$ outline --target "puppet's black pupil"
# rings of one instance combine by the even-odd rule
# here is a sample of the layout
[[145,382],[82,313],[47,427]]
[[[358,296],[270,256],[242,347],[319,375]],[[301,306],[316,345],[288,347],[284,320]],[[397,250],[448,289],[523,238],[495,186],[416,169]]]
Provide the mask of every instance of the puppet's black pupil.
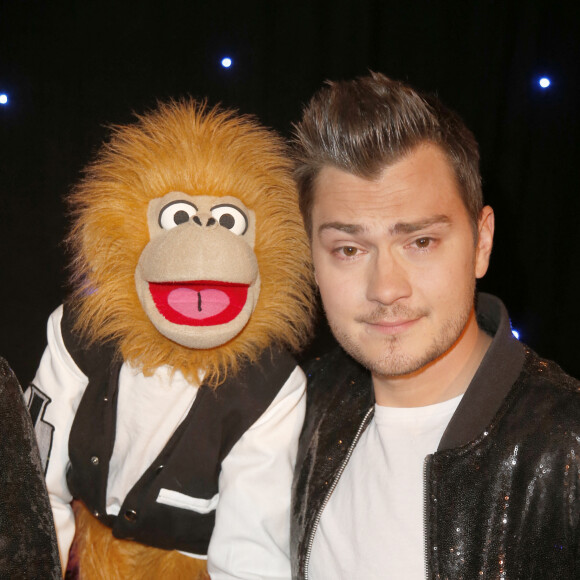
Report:
[[234,217],[230,214],[223,214],[219,219],[219,221],[220,225],[228,229],[232,229],[235,225],[235,221]]
[[180,210],[175,213],[174,218],[173,218],[176,225],[179,225],[188,221],[190,217],[188,213],[184,210]]

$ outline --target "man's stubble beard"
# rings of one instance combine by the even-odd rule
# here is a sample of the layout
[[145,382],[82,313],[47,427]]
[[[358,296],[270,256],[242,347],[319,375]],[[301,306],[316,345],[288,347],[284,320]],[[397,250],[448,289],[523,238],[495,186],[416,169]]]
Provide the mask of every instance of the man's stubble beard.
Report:
[[[469,298],[465,300],[455,316],[447,320],[428,344],[423,353],[415,354],[403,351],[406,342],[412,349],[412,339],[399,336],[385,336],[383,341],[384,349],[379,357],[371,360],[363,350],[363,346],[350,334],[338,327],[327,314],[329,325],[336,339],[348,354],[369,370],[375,376],[387,378],[409,375],[422,369],[449,351],[462,334],[467,324],[474,304],[475,290],[475,281],[474,279],[472,291],[466,294]],[[413,310],[403,306],[397,305],[391,307],[379,306],[368,316],[356,321],[362,324],[366,322],[375,322],[389,318],[411,320],[420,317],[428,316],[429,310]]]

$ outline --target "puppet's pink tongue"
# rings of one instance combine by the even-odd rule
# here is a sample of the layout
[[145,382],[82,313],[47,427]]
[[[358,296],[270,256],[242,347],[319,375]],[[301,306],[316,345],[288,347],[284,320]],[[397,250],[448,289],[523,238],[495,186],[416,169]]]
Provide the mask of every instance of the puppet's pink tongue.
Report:
[[248,285],[214,281],[194,281],[188,282],[149,283],[150,292],[158,311],[168,320],[172,323],[191,326],[209,326],[227,323],[237,317],[243,308],[247,299]]
[[213,289],[207,289],[198,291],[187,288],[179,288],[170,292],[167,298],[169,306],[179,313],[186,317],[199,320],[214,316],[224,311],[230,305],[230,300],[227,294],[221,290]]

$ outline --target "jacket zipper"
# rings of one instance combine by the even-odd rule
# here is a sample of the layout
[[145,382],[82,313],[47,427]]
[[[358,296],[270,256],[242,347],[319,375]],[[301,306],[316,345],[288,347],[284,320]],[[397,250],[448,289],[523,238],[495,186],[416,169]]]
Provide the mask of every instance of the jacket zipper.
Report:
[[428,480],[430,461],[432,457],[432,454],[425,456],[423,473],[424,493],[423,513],[424,533],[425,545],[424,543],[425,555],[425,570],[426,574],[425,576],[426,580],[429,580],[429,564],[428,566],[430,546],[429,548],[428,521],[428,507],[429,503],[428,492]]
[[374,411],[374,406],[368,410],[363,419],[343,461],[331,485],[315,518],[311,532],[309,536],[305,557],[304,576],[304,580],[308,580],[309,576],[308,568],[315,535],[323,512],[347,464],[362,433],[366,427],[370,417]]

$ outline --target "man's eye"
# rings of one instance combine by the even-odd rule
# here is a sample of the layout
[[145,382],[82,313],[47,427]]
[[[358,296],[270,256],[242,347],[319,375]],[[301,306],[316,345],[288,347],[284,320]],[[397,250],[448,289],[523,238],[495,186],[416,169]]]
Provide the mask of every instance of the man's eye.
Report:
[[416,240],[415,243],[416,247],[420,249],[424,249],[428,247],[431,243],[431,238],[425,237]]
[[354,247],[347,246],[342,248],[342,253],[347,257],[351,257],[355,256],[358,252],[358,248]]

